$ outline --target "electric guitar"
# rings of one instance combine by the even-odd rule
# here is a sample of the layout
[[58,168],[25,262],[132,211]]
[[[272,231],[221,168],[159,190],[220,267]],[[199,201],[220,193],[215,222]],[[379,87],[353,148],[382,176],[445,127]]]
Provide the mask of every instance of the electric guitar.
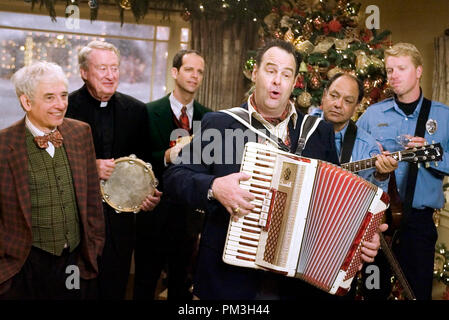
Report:
[[[416,147],[388,154],[393,158],[398,161],[404,161],[413,163],[437,161],[441,161],[443,154],[443,150],[440,143],[431,144],[420,147]],[[371,158],[342,164],[341,165],[342,168],[354,173],[375,167],[376,157]]]

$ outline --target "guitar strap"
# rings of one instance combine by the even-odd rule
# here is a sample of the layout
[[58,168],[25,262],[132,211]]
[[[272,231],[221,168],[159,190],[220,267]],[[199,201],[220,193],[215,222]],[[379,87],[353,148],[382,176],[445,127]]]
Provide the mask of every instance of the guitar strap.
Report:
[[[407,226],[407,219],[412,207],[415,190],[418,171],[418,163],[409,163],[409,167],[406,186],[406,189],[403,207],[403,215],[401,221],[401,229]],[[427,121],[430,111],[431,105],[431,101],[423,97],[422,105],[419,114],[415,131],[415,136],[424,137],[425,131],[425,125]]]
[[341,152],[340,157],[340,163],[345,163],[350,162],[351,157],[356,138],[357,131],[357,127],[351,119],[348,124],[348,128],[346,130],[342,144]]

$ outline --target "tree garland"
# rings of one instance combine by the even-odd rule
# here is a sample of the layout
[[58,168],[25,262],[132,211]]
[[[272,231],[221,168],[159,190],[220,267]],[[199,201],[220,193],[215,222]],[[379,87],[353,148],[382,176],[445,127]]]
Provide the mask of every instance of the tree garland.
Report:
[[[59,0],[67,5],[84,5],[89,6],[91,14],[91,20],[97,20],[99,6],[103,5],[116,6],[119,11],[122,24],[124,23],[124,12],[128,10],[132,11],[134,17],[137,22],[145,17],[150,10],[167,11],[172,11],[179,12],[182,18],[187,21],[193,18],[207,17],[213,19],[224,16],[229,20],[236,21],[234,20],[251,19],[257,22],[269,13],[272,7],[277,5],[279,1],[275,0],[166,0],[162,1],[158,0]],[[45,6],[53,22],[56,21],[56,16],[55,5],[58,0],[30,0],[32,11],[37,3],[41,8]]]

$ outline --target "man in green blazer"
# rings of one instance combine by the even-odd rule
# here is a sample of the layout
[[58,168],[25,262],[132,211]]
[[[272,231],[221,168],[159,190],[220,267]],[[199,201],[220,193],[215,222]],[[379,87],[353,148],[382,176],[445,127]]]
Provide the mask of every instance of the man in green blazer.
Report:
[[[135,276],[134,299],[154,299],[156,286],[162,270],[167,266],[168,276],[168,299],[192,299],[189,289],[191,285],[190,277],[193,272],[198,236],[202,229],[203,213],[197,212],[190,208],[175,206],[166,197],[162,196],[161,202],[151,215],[137,215],[137,234],[135,254]],[[204,70],[204,60],[200,53],[194,50],[181,50],[174,56],[171,73],[175,83],[175,87],[172,93],[158,100],[147,104],[150,126],[150,136],[152,148],[151,163],[155,174],[160,183],[160,188],[163,187],[162,174],[182,148],[182,143],[176,144],[177,134],[172,134],[175,129],[185,129],[184,133],[192,135],[194,127],[193,122],[200,121],[205,113],[212,111],[194,100],[194,96],[202,82]]]

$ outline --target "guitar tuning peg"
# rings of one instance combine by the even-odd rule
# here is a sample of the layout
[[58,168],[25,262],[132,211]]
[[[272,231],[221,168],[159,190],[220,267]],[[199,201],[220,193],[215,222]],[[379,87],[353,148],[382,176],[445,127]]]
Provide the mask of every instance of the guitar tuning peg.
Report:
[[425,168],[429,168],[430,166],[429,162],[425,162]]
[[417,166],[419,169],[421,167],[421,163],[418,163]]
[[438,162],[434,162],[435,167],[438,167]]

